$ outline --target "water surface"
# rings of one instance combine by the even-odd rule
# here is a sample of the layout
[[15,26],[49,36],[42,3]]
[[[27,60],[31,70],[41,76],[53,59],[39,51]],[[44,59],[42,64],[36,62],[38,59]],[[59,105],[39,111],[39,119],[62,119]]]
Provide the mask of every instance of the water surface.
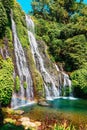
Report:
[[25,111],[25,115],[34,120],[42,121],[47,117],[51,118],[50,119],[54,118],[60,121],[61,119],[65,119],[70,121],[73,122],[73,123],[78,125],[82,123],[84,125],[86,125],[87,123],[87,102],[86,100],[78,99],[73,99],[63,98],[60,98],[56,99],[52,101],[48,101],[48,102],[50,105],[49,107],[41,106],[40,106],[36,104],[34,104],[30,106],[22,107],[21,109]]

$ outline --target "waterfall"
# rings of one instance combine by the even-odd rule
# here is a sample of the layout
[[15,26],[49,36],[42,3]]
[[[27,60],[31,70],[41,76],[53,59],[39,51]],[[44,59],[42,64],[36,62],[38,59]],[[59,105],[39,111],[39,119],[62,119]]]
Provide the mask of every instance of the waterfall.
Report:
[[60,70],[56,64],[55,63],[55,67],[58,72],[60,71]]
[[59,92],[57,88],[56,89],[55,81],[54,83],[53,79],[49,73],[49,71],[48,73],[44,65],[44,61],[39,51],[37,42],[34,35],[34,24],[31,18],[29,17],[31,16],[26,15],[26,20],[28,31],[29,40],[32,53],[35,63],[37,64],[37,60],[39,65],[39,70],[42,76],[44,82],[46,94],[46,98],[49,97],[49,98],[52,97],[53,98],[54,97],[58,97],[59,96]]
[[47,86],[46,85],[45,83],[44,85],[46,93],[46,99],[52,99],[51,94],[50,96],[50,92]]
[[64,81],[63,85],[64,89],[64,97],[66,94],[66,88],[68,85],[68,94],[72,93],[71,92],[71,80],[69,78],[68,74],[67,74],[63,72],[62,73],[64,77]]
[[5,44],[4,48],[0,48],[0,53],[4,60],[5,59],[8,57],[9,57],[8,50],[7,46]]
[[[66,90],[67,88],[65,87],[68,87],[69,91],[68,89],[70,95],[69,96],[73,95],[71,93],[71,88],[72,84],[70,78],[69,80],[69,75],[62,71],[60,71],[60,70],[56,64],[55,65],[56,70],[59,72],[59,77],[60,85],[63,86],[64,92],[63,96],[67,95],[66,94]],[[63,70],[63,69],[62,68],[62,70]],[[61,80],[62,80],[62,81],[61,82]]]
[[[15,108],[14,107],[23,105],[29,103],[26,101],[30,100],[29,101],[33,100],[34,97],[33,92],[33,84],[31,74],[28,67],[26,59],[24,52],[24,51],[21,44],[19,39],[17,35],[15,22],[13,21],[15,20],[11,19],[12,23],[13,41],[14,39],[13,43],[14,41],[14,51],[15,55],[16,63],[18,74],[20,81],[20,89],[17,93],[15,89],[15,91],[13,95],[12,100],[11,107]],[[26,88],[24,88],[24,83],[26,83]],[[21,100],[22,99],[24,100]]]

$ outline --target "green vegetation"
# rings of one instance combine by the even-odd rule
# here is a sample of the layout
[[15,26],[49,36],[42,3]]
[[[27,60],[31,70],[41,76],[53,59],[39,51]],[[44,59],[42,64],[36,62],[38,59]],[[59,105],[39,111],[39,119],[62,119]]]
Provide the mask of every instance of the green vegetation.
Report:
[[77,70],[71,73],[72,84],[74,88],[74,95],[77,97],[83,97],[87,98],[87,69],[85,66],[84,68]]
[[23,126],[19,125],[21,126],[17,126],[11,123],[8,123],[4,125],[1,127],[1,130],[12,130],[10,129],[16,130],[14,129],[19,130],[24,130]]
[[6,29],[6,27],[8,21],[6,11],[1,1],[0,4],[0,37],[5,33],[2,31]]
[[9,14],[10,13],[10,9],[12,9],[14,5],[15,1],[16,0],[3,0],[5,1],[2,0],[1,1],[3,4],[5,8],[7,13]]
[[[87,65],[87,56],[86,58],[87,52],[87,9],[87,5],[83,4],[83,1],[77,2],[74,0],[67,0],[69,1],[63,0],[56,0],[50,1],[52,0],[44,1],[40,1],[34,0],[32,3],[33,10],[32,13],[33,13],[36,25],[36,30],[37,38],[38,38],[44,41],[48,46],[48,51],[50,56],[53,60],[54,61],[59,63],[60,61],[63,65],[65,70],[69,72],[73,83],[72,82],[73,91],[76,91],[75,96],[82,97],[87,97],[87,96],[84,95],[87,95],[87,83],[86,78],[87,76],[86,69],[84,69],[86,63]],[[39,4],[41,6],[38,8]],[[77,76],[74,75],[79,75]]]
[[65,65],[66,70],[71,71],[78,69],[80,69],[85,62],[86,64],[87,58],[86,59],[87,51],[87,41],[85,36],[83,35],[75,35],[77,36],[73,36],[72,38],[68,38],[67,41],[66,39],[62,50],[62,54],[60,56],[61,59],[65,61],[66,64]]
[[13,68],[14,70],[13,64],[10,58],[8,58],[5,60],[4,61],[1,57],[0,60],[0,102],[2,106],[5,106],[9,104],[11,100],[12,93],[14,85],[13,76]]
[[27,87],[27,83],[25,82],[24,81],[23,85],[26,90]]
[[70,125],[72,126],[66,126],[66,124],[62,125],[56,125],[54,126],[54,130],[77,130],[73,127],[75,126]]
[[23,47],[24,48],[28,48],[29,44],[28,35],[26,26],[25,15],[23,11],[22,12],[21,8],[18,3],[15,3],[13,10],[13,19],[15,20],[17,33],[21,43]]
[[3,125],[4,115],[1,108],[0,109],[0,127]]
[[16,76],[15,83],[16,91],[18,92],[20,88],[20,80],[18,76]]

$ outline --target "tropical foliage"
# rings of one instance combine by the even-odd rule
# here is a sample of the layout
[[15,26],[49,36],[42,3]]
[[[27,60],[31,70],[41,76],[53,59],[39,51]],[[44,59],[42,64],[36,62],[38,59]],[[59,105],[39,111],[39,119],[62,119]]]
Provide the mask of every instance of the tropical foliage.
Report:
[[2,36],[4,32],[2,31],[6,29],[6,26],[8,21],[6,11],[1,1],[0,4],[0,38]]
[[5,59],[7,60],[2,60],[0,57],[0,104],[3,106],[5,106],[9,104],[11,100],[12,93],[14,85],[13,74],[13,68],[14,70],[13,64],[10,58]]

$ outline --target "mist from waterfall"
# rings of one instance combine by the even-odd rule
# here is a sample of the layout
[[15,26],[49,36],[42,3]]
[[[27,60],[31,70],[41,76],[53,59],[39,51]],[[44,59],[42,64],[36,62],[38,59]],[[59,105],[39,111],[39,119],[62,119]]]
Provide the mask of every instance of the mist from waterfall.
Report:
[[[28,103],[30,103],[27,101],[30,101],[34,99],[33,88],[33,83],[30,71],[29,70],[26,59],[24,52],[24,51],[21,44],[19,39],[17,35],[15,22],[13,21],[15,20],[11,19],[12,23],[13,40],[14,46],[14,48],[15,58],[17,70],[20,82],[20,89],[17,93],[16,90],[14,92],[12,98],[11,107],[14,107],[12,108],[27,104]],[[24,84],[26,84],[26,88],[24,88]],[[24,100],[21,100],[22,99]]]

